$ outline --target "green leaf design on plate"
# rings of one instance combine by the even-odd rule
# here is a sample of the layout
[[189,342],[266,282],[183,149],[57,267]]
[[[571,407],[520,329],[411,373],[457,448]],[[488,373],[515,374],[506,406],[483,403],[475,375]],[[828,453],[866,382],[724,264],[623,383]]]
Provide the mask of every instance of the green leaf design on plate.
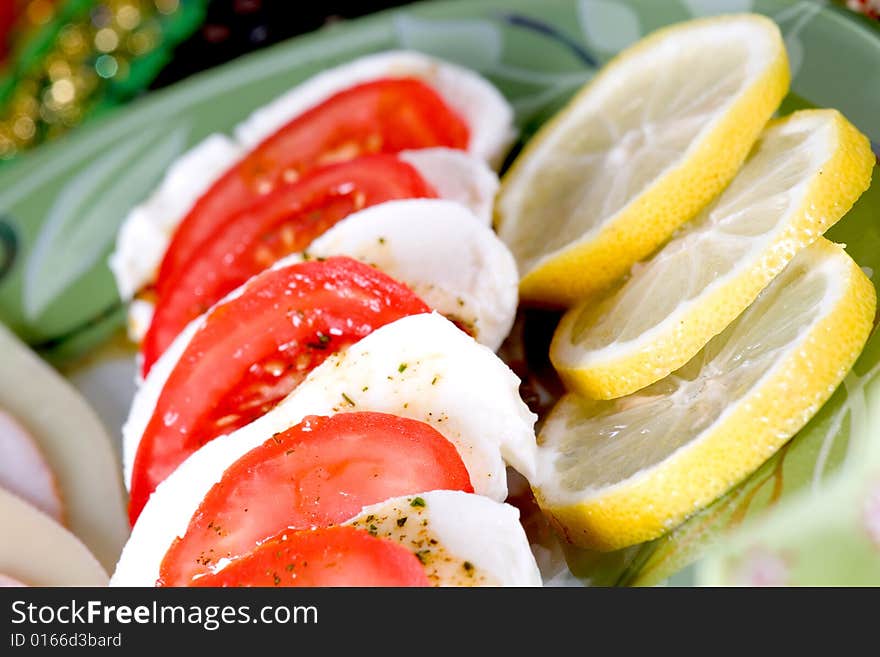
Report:
[[160,130],[148,130],[102,155],[72,177],[56,198],[26,264],[23,289],[23,307],[29,320],[37,319],[51,302],[82,274],[90,269],[107,250],[133,198],[141,198],[151,190],[171,161],[183,151],[188,131],[186,127],[179,127],[162,138]]
[[642,35],[639,17],[635,10],[625,4],[608,0],[581,0],[578,4],[578,14],[581,27],[587,42],[596,49],[601,51],[615,53],[625,48],[639,39]]
[[[578,39],[573,38],[556,26],[533,16],[502,11],[495,12],[491,19],[450,20],[416,18],[407,13],[401,13],[393,18],[395,34],[400,47],[417,50],[461,64],[490,77],[507,95],[513,106],[518,124],[524,126],[537,117],[545,118],[558,109],[562,100],[588,81],[594,75],[590,63],[596,60],[584,50]],[[527,31],[540,38],[547,46],[552,45],[575,53],[581,64],[589,67],[582,70],[545,71],[504,61],[505,31],[512,27],[521,33]]]
[[13,268],[18,252],[18,239],[14,229],[11,224],[2,217],[0,217],[0,280]]
[[798,75],[803,65],[805,54],[805,48],[800,35],[802,31],[820,12],[824,3],[820,0],[814,0],[806,1],[802,0],[776,13],[773,17],[780,27],[784,37],[792,79]]
[[[698,582],[705,584],[766,585],[880,585],[880,334],[876,331],[860,365],[874,364],[867,373],[854,375],[847,381],[845,402],[835,413],[828,429],[802,440],[822,439],[812,483],[775,508],[745,524],[741,529],[716,547],[697,569]],[[829,475],[825,457],[837,448],[837,436],[849,433],[848,444],[839,466]],[[844,421],[848,423],[848,432],[840,431]]]
[[394,27],[399,43],[405,48],[421,51],[480,71],[490,70],[500,62],[503,44],[500,28],[496,23],[480,19],[446,20],[425,20],[405,14],[400,14],[394,18]]
[[683,0],[683,4],[694,17],[734,13],[744,13],[753,11],[753,0]]
[[[856,369],[812,421],[791,441],[743,483],[711,505],[693,516],[673,532],[642,548],[642,554],[635,557],[632,566],[622,579],[626,584],[645,585],[655,584],[696,560],[748,521],[766,515],[769,510],[786,503],[805,492],[822,496],[829,482],[833,480],[852,463],[858,450],[850,436],[858,436],[864,423],[864,392],[866,384],[876,382],[880,357],[880,336],[876,332]],[[872,363],[868,374],[857,374]]]

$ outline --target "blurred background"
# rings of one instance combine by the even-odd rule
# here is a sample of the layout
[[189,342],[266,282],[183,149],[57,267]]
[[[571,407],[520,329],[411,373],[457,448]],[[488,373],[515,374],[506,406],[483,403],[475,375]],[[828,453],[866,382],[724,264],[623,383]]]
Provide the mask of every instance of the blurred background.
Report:
[[94,115],[152,89],[160,88],[255,50],[332,23],[408,3],[404,0],[327,1],[319,3],[297,3],[286,0],[0,0],[0,159],[7,160],[65,132]]
[[[318,3],[300,3],[287,0],[0,0],[0,163],[70,130],[80,123],[149,90],[160,88],[255,50],[332,23],[409,3],[405,0],[328,0]],[[876,19],[880,14],[880,0],[849,0],[837,3]]]

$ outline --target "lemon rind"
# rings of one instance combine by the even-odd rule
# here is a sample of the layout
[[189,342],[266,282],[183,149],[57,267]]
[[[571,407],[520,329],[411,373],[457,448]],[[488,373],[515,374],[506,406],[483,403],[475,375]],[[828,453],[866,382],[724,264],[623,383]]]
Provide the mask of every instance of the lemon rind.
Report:
[[819,174],[813,177],[798,207],[790,213],[784,229],[764,247],[755,266],[726,283],[717,286],[703,299],[677,314],[673,323],[664,322],[652,328],[650,340],[626,355],[604,360],[591,358],[589,362],[573,362],[572,349],[567,346],[572,325],[583,309],[580,304],[563,317],[554,335],[550,350],[550,358],[567,387],[591,399],[610,399],[630,394],[659,380],[681,367],[742,313],[800,251],[808,246],[846,214],[864,190],[869,187],[875,158],[867,138],[837,111],[824,109],[800,111],[781,119],[771,121],[767,128],[802,119],[811,120],[822,114],[832,115],[835,145]]
[[[695,140],[679,165],[661,174],[640,195],[633,199],[593,235],[543,256],[537,264],[521,272],[520,291],[521,301],[535,305],[557,307],[570,305],[583,298],[605,290],[616,280],[625,275],[632,265],[648,256],[669,239],[676,229],[693,217],[727,185],[739,169],[768,119],[777,108],[789,88],[790,76],[786,50],[778,29],[773,22],[762,16],[737,14],[728,16],[696,19],[685,24],[658,30],[611,60],[596,77],[581,90],[570,103],[540,130],[525,148],[502,180],[495,222],[503,238],[506,219],[501,209],[505,193],[515,181],[530,153],[534,152],[544,136],[555,130],[598,83],[614,73],[617,65],[652,48],[680,30],[693,29],[701,24],[750,20],[767,30],[775,52],[764,69],[721,114],[712,119],[713,127]],[[669,190],[687,190],[682,195]]]
[[[532,485],[536,499],[556,529],[567,541],[581,546],[604,551],[615,550],[659,537],[714,500],[756,469],[801,429],[828,399],[853,365],[872,330],[876,307],[876,293],[871,282],[858,266],[840,247],[820,238],[814,246],[823,250],[836,249],[838,258],[845,258],[845,280],[839,282],[843,290],[834,305],[736,405],[728,409],[712,427],[661,462],[620,482],[590,492],[588,496],[573,503],[556,501],[539,485]],[[561,399],[545,426],[549,424],[570,395]]]

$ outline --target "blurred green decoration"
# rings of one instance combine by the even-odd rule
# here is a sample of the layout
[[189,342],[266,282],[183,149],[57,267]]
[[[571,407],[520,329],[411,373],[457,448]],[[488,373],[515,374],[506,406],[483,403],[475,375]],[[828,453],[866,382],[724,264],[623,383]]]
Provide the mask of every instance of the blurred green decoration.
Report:
[[[880,586],[880,333],[875,332],[873,339],[853,373],[848,378],[832,411],[823,411],[823,415],[833,426],[820,427],[820,423],[812,423],[812,429],[796,440],[795,447],[802,448],[812,442],[818,449],[814,476],[806,478],[797,494],[747,523],[712,548],[697,569],[697,582],[704,585],[771,586]],[[845,423],[848,432],[840,432]]]
[[203,20],[208,0],[40,0],[25,2],[19,21],[19,33],[7,62],[0,70],[0,163],[42,143],[60,136],[76,125],[100,115],[106,110],[125,102],[145,90],[171,57],[174,47],[197,29]]

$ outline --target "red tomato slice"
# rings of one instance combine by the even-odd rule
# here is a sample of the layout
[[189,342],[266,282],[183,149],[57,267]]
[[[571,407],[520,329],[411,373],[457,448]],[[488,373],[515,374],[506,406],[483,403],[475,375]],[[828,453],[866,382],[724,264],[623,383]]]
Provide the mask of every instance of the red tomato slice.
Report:
[[[193,257],[164,288],[159,296],[154,316],[142,348],[144,376],[185,325],[236,288],[283,256],[305,249],[310,242],[337,222],[357,210],[393,199],[436,197],[436,193],[421,177],[415,168],[392,155],[379,154],[316,169],[306,174],[296,183],[279,188],[247,209],[233,216],[202,245],[197,256]],[[176,238],[170,248],[176,248]]]
[[321,261],[304,262],[260,274],[249,283],[241,296],[214,307],[179,359],[164,386],[136,453],[131,484],[130,518],[133,524],[153,490],[190,454],[218,435],[231,432],[264,414],[293,389],[313,369],[333,353],[348,346],[379,327],[407,315],[429,312],[429,308],[408,288],[374,268],[346,257],[336,257]]
[[281,185],[295,181],[307,170],[320,165],[349,160],[368,153],[395,153],[402,150],[442,146],[466,150],[469,140],[469,127],[430,86],[414,78],[377,79],[357,85],[338,93],[292,120],[264,141],[215,183],[197,202],[176,231],[174,249],[169,249],[162,262],[157,282],[158,292],[163,293],[178,270],[200,251],[202,243],[208,239],[236,213],[248,207],[257,199]]
[[235,462],[205,496],[183,536],[172,544],[161,563],[159,584],[171,586],[188,585],[194,576],[206,572],[221,558],[234,559],[250,553],[256,545],[288,529],[297,530],[334,525],[356,516],[364,506],[398,496],[439,489],[473,491],[468,473],[455,447],[431,426],[418,421],[380,413],[354,412],[327,417],[310,417],[285,432],[279,433]]
[[282,536],[263,543],[248,555],[234,561],[216,574],[208,574],[193,581],[192,585],[202,587],[264,586],[289,587],[399,587],[430,586],[430,582],[419,559],[406,548],[389,540],[375,537],[364,530],[346,526],[338,526],[286,533]]

